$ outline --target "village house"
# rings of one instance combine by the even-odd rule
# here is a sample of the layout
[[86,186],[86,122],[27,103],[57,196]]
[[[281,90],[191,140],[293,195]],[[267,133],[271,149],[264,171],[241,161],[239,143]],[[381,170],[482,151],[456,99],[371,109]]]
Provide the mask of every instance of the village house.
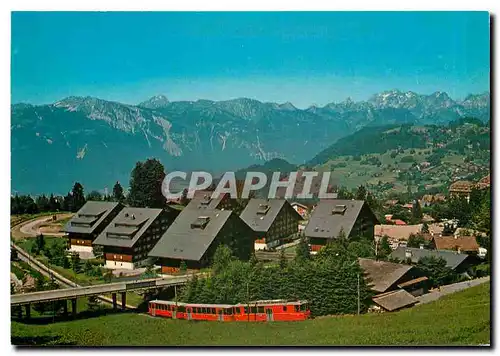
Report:
[[233,208],[234,201],[230,199],[229,193],[221,193],[218,197],[212,198],[213,191],[203,190],[198,190],[200,191],[195,191],[194,196],[188,204],[185,209],[216,209],[225,210]]
[[404,289],[413,295],[418,296],[427,292],[427,287],[426,282],[428,278],[424,276],[416,269],[413,266],[399,263],[395,263],[364,258],[359,258],[358,260],[361,268],[363,269],[365,277],[369,283],[370,289],[377,293],[384,293],[395,290]]
[[386,221],[387,222],[391,224],[400,225],[407,225],[407,223],[400,219],[392,219],[393,215],[391,214],[387,214],[383,217],[385,217]]
[[170,274],[179,272],[183,261],[187,270],[198,270],[207,266],[212,262],[212,258],[218,246],[223,244],[229,247],[235,257],[241,260],[248,260],[254,251],[254,234],[251,228],[236,214],[229,210],[205,209],[201,210],[191,209],[184,209],[163,235],[160,240],[148,254],[156,260],[155,264],[161,266],[161,274]]
[[446,266],[458,273],[462,273],[467,272],[469,268],[478,263],[476,259],[469,255],[453,251],[441,250],[432,250],[420,248],[399,247],[390,254],[390,258],[402,261],[411,261],[412,264],[416,264],[422,257],[428,257],[443,258],[446,262]]
[[476,188],[483,190],[481,189],[486,189],[490,188],[490,174],[488,174],[488,175],[479,180],[476,186],[478,187]]
[[359,258],[359,263],[364,272],[364,276],[368,283],[371,290],[377,294],[372,299],[375,305],[372,309],[379,311],[394,311],[413,306],[418,300],[414,297],[427,293],[428,289],[428,278],[422,275],[419,271],[410,265],[395,263],[364,258]]
[[474,236],[456,236],[451,236],[433,237],[430,247],[434,249],[441,250],[449,250],[456,251],[460,253],[473,254],[477,255],[479,252],[479,246]]
[[300,215],[290,204],[287,200],[281,199],[251,199],[239,217],[254,231],[254,236],[255,250],[274,248],[287,242],[298,234],[299,222],[303,219]]
[[453,183],[452,183],[449,188],[449,193],[450,197],[464,197],[469,203],[470,198],[470,194],[475,185],[473,182],[467,181],[457,181]]
[[423,224],[409,225],[400,225],[384,224],[379,225],[375,225],[374,230],[375,239],[379,242],[382,237],[387,236],[389,241],[395,243],[395,242],[406,241],[410,238],[411,235],[415,235],[420,234],[422,230]]
[[327,199],[320,201],[312,213],[308,223],[304,231],[304,233],[309,242],[310,247],[312,252],[317,252],[331,240],[337,238],[342,230],[347,238],[354,236],[364,236],[370,238],[374,238],[374,226],[379,222],[367,204],[361,200],[351,200]]
[[68,248],[72,251],[93,254],[93,249],[92,244],[95,239],[123,208],[122,203],[112,202],[87,201],[69,221],[62,230],[67,233],[68,243]]
[[111,269],[127,269],[131,270],[152,264],[152,260],[147,257],[149,252],[178,215],[178,211],[170,208],[161,209],[125,207],[111,222],[98,237],[94,241],[94,246],[102,246],[105,262],[105,267]]

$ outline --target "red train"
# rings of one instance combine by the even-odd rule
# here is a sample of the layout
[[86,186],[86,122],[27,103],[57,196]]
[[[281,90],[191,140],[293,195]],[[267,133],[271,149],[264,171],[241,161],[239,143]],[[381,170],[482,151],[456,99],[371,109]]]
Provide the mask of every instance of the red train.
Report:
[[307,301],[301,301],[289,302],[282,300],[254,301],[247,304],[240,303],[235,305],[221,304],[202,304],[180,303],[169,301],[157,300],[149,301],[149,309],[148,313],[153,316],[159,316],[168,318],[190,320],[221,321],[299,321],[308,319],[311,316]]

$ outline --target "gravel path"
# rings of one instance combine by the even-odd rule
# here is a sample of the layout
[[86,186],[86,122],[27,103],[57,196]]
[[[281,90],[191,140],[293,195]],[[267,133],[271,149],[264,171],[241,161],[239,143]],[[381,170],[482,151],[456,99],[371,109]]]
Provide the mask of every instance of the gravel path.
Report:
[[419,304],[423,304],[431,302],[436,300],[440,298],[445,295],[451,294],[465,289],[485,283],[490,281],[490,277],[488,276],[472,280],[443,286],[438,290],[423,295],[416,298],[419,302]]

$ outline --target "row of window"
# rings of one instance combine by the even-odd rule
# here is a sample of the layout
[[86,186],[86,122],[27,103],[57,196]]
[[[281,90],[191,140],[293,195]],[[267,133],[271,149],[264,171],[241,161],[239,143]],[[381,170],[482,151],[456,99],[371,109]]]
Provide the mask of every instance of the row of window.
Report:
[[[187,311],[196,314],[211,314],[215,315],[217,313],[216,308],[206,307],[188,307]],[[157,310],[173,311],[177,310],[179,312],[186,312],[186,306],[180,306],[160,304],[155,304],[153,307]],[[250,314],[262,314],[266,312],[264,306],[252,306],[248,307],[246,305],[243,309],[244,314],[248,314],[250,310]],[[219,310],[219,314],[222,311],[224,315],[231,315],[240,313],[243,311],[238,310],[238,306],[233,308],[225,308],[222,310]],[[306,309],[305,305],[299,306],[298,304],[294,306],[288,306],[288,312],[294,312],[305,311]],[[287,311],[287,306],[282,306],[282,311],[285,312]],[[272,309],[268,308],[267,310],[269,311]]]

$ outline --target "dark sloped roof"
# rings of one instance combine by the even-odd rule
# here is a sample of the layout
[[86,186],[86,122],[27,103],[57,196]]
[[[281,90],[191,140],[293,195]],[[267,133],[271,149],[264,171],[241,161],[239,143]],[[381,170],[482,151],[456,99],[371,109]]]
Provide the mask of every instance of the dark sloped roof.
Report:
[[437,258],[441,257],[447,261],[447,267],[454,269],[460,265],[466,258],[467,260],[468,255],[445,250],[432,250],[416,248],[399,247],[390,254],[391,258],[396,258],[400,260],[406,260],[406,250],[411,251],[412,255],[411,259],[413,263],[417,263],[421,258],[425,257],[429,257],[433,256]]
[[125,207],[111,222],[95,240],[92,244],[97,245],[108,246],[127,247],[132,247],[146,231],[153,222],[160,216],[162,209],[140,208]]
[[371,289],[377,292],[384,292],[388,289],[409,271],[414,267],[408,265],[375,260],[364,258],[359,258],[359,263],[366,275],[370,280]]
[[[337,238],[342,228],[348,237],[364,205],[364,201],[357,200],[325,199],[320,201],[312,213],[308,223],[305,229],[305,235],[309,237],[322,238]],[[335,210],[341,212],[341,206],[345,206],[345,210],[343,213],[335,214],[331,213]]]
[[[195,261],[199,261],[212,243],[233,212],[228,210],[206,209],[201,210],[193,209],[184,209],[168,229],[150,252],[148,256],[157,257],[171,258]],[[200,218],[209,219],[204,228],[191,226]]]
[[87,201],[82,207],[68,222],[62,230],[69,233],[74,233],[91,234],[112,211],[116,208],[122,208],[121,204],[117,202],[109,202]]
[[195,191],[194,196],[188,204],[185,209],[218,209],[221,202],[224,198],[227,193],[223,193],[213,199],[212,198],[213,191],[201,190],[197,190],[199,191]]
[[375,296],[372,300],[377,304],[389,311],[392,311],[416,304],[419,301],[412,295],[404,290],[400,290],[389,293],[387,293],[381,296]]
[[259,199],[255,198],[250,200],[240,216],[241,219],[251,228],[255,231],[262,232],[267,232],[283,207],[287,205],[296,215],[298,220],[302,220],[302,218],[289,204],[285,199]]

